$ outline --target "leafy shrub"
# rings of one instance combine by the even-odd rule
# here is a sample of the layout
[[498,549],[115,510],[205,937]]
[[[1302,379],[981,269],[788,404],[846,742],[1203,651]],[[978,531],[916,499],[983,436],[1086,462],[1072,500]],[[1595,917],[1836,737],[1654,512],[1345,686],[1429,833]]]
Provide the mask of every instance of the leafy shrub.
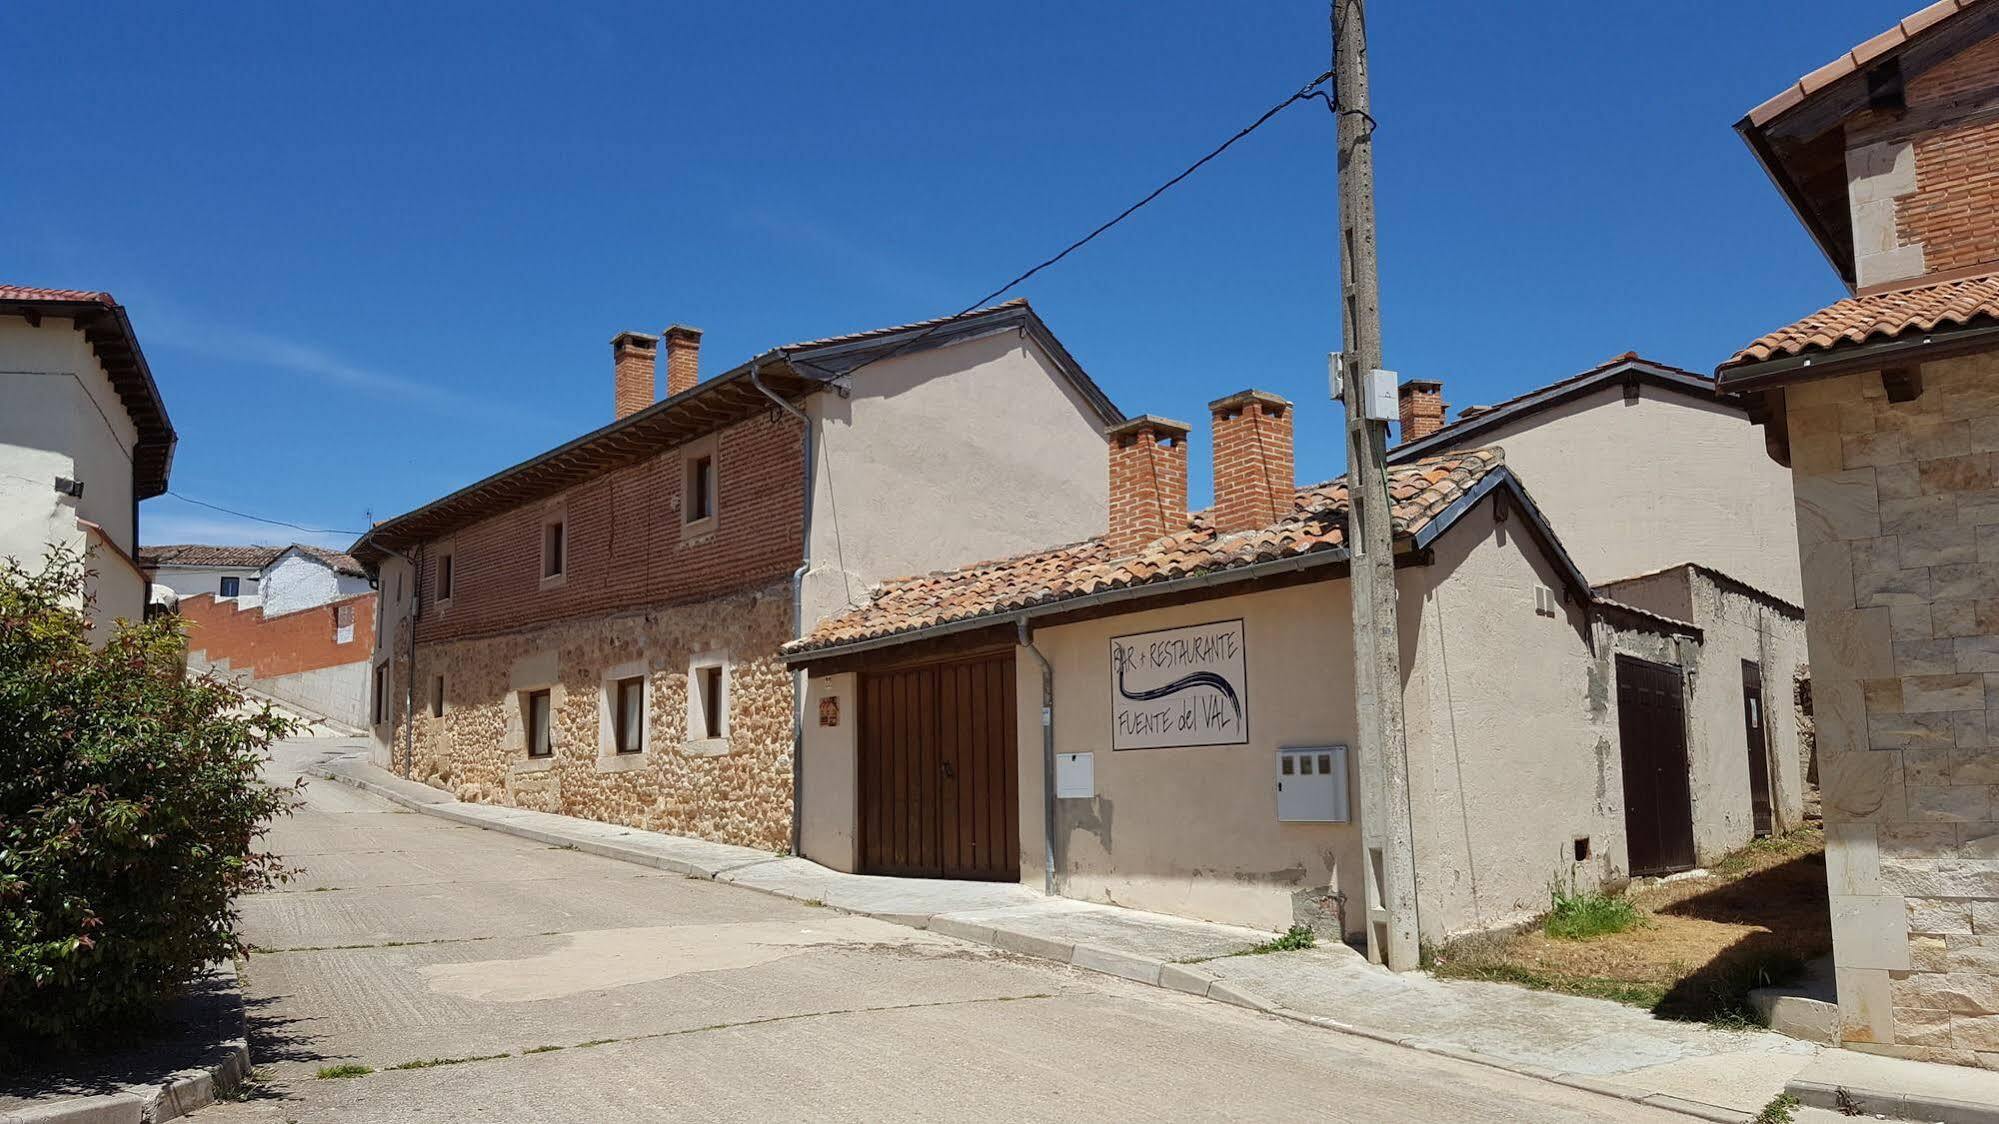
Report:
[[1316,944],[1315,934],[1309,927],[1302,925],[1293,925],[1286,932],[1247,950],[1248,954],[1264,954],[1287,951],[1295,951],[1313,948]]
[[250,709],[238,688],[212,677],[189,679],[184,671],[185,640],[174,618],[120,626],[100,648],[91,647],[84,570],[74,554],[57,551],[38,573],[0,561],[0,1055],[29,1047],[62,1048],[145,1029],[207,962],[241,953],[233,901],[237,894],[269,888],[286,876],[276,858],[255,848],[270,822],[292,807],[291,791],[265,784],[258,771],[270,741],[288,732],[288,722],[266,708]]
[[1638,926],[1642,920],[1641,915],[1629,901],[1597,891],[1565,891],[1558,887],[1551,891],[1552,907],[1543,922],[1544,932],[1551,938],[1580,941],[1625,931]]

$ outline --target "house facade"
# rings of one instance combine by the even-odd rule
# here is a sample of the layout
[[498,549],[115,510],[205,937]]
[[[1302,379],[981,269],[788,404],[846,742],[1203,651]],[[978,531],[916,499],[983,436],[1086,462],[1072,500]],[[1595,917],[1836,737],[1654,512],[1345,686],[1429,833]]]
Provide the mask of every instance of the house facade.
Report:
[[116,619],[140,620],[147,606],[147,583],[138,566],[138,502],[165,492],[177,437],[125,309],[108,293],[44,289],[0,284],[0,554],[35,569],[54,546],[86,559],[91,576],[92,621],[102,632]]
[[[1093,532],[1105,516],[1103,484],[1059,490],[1081,464],[1098,462],[1103,424],[1122,418],[1026,303],[1015,302],[961,316],[771,349],[714,378],[699,379],[699,331],[675,327],[661,337],[623,332],[613,342],[613,423],[368,531],[351,552],[377,575],[381,615],[370,679],[377,761],[460,796],[756,846],[791,847],[795,796],[817,780],[798,775],[796,691],[779,649],[827,612],[855,603],[880,578]],[[654,402],[654,382],[664,365],[666,395]]]
[[371,580],[358,562],[346,553],[300,544],[294,544],[279,551],[258,571],[256,588],[266,616],[278,616],[371,593]]
[[1772,459],[1789,467],[1794,482],[1818,735],[1841,1039],[1849,1048],[1986,1066],[1999,1060],[1999,1000],[1988,943],[1999,933],[1999,729],[1992,724],[1999,683],[1999,423],[1999,232],[1988,217],[1999,169],[1999,3],[1945,1],[1926,8],[1802,79],[1750,113],[1736,126],[1853,295],[1753,342],[1717,369],[1721,389],[1754,400]]
[[263,571],[285,548],[269,546],[220,546],[197,544],[166,544],[141,548],[137,558],[150,584],[150,602],[171,607],[184,598],[205,595],[248,609],[261,604]]
[[[1189,426],[1147,415],[1108,430],[1109,518],[1096,535],[1074,544],[881,584],[867,603],[823,622],[786,653],[809,674],[802,843],[808,858],[863,873],[1019,880],[1070,896],[1274,929],[1298,923],[1350,939],[1364,931],[1366,873],[1350,749],[1355,736],[1345,480],[1295,488],[1290,403],[1252,390],[1210,403],[1215,504],[1189,515],[1186,484]],[[1419,928],[1426,940],[1511,924],[1545,909],[1550,885],[1592,886],[1691,867],[1754,835],[1742,727],[1729,755],[1688,755],[1682,664],[1737,661],[1754,646],[1768,597],[1724,605],[1709,579],[1682,571],[1681,592],[1715,601],[1712,611],[1676,601],[1663,574],[1644,608],[1598,595],[1501,449],[1478,447],[1407,460],[1391,469]],[[1798,821],[1803,784],[1796,753],[1772,753],[1767,815],[1777,826]],[[1718,637],[1689,617],[1739,615],[1745,636]]]

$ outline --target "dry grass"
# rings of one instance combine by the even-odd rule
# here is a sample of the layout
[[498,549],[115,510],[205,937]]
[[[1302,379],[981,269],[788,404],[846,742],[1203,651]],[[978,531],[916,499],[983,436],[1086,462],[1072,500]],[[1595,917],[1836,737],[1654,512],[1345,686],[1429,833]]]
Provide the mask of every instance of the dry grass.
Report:
[[1587,940],[1552,940],[1538,926],[1515,934],[1482,936],[1453,942],[1434,953],[1434,971],[1443,976],[1496,980],[1640,1005],[1664,1017],[1724,1023],[1748,1021],[1747,990],[1793,977],[1807,960],[1827,954],[1831,948],[1822,833],[1816,828],[1808,828],[1754,843],[1713,864],[1712,877],[1644,887],[1625,896],[1643,919],[1637,927]]

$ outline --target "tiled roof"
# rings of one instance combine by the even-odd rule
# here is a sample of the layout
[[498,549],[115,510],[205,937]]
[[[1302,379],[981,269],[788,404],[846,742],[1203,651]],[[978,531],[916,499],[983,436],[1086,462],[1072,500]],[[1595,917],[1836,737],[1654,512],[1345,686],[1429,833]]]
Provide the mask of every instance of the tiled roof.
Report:
[[259,569],[276,559],[287,548],[272,546],[222,546],[191,544],[142,546],[137,553],[140,563],[147,568],[168,567],[217,567]]
[[326,565],[338,573],[359,577],[367,577],[366,572],[358,561],[351,556],[343,552],[305,544],[294,544],[291,548]]
[[1014,298],[998,304],[965,312],[915,322],[804,341],[784,345],[779,350],[788,351],[806,348],[829,347],[948,324],[959,319],[976,317],[1007,308],[1027,306],[1025,298]]
[[81,302],[93,302],[114,308],[116,303],[109,293],[39,288],[0,283],[0,301],[44,301],[74,303]]
[[1480,409],[1474,414],[1463,416],[1421,438],[1400,444],[1389,451],[1390,461],[1407,460],[1436,453],[1474,438],[1490,440],[1477,436],[1509,420],[1590,392],[1595,384],[1635,377],[1654,385],[1670,385],[1705,399],[1714,394],[1714,381],[1712,377],[1643,358],[1635,352],[1628,351],[1587,370]]
[[1902,46],[1915,36],[1960,11],[1974,6],[1980,0],[1937,0],[1802,77],[1768,100],[1750,111],[1746,120],[1760,127],[1800,104],[1808,97],[1837,81],[1865,68],[1883,55]]
[[1898,290],[1847,298],[1754,341],[1721,365],[1720,371],[1773,359],[1893,338],[1909,332],[1921,333],[1999,320],[1999,272]]
[[[820,623],[808,636],[788,646],[788,652],[806,652],[1125,589],[1344,548],[1348,495],[1345,477],[1297,491],[1291,514],[1272,526],[1225,535],[1217,534],[1206,511],[1190,516],[1186,530],[1151,543],[1134,556],[1115,558],[1101,538],[953,570],[893,580],[874,588],[867,603]],[[1503,452],[1491,447],[1429,458],[1390,469],[1394,529],[1398,538],[1415,535],[1503,462]]]

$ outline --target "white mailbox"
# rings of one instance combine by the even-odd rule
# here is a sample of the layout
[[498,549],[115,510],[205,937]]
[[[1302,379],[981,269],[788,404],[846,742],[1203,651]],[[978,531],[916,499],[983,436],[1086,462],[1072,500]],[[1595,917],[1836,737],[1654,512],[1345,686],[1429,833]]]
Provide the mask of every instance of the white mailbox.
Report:
[[1278,753],[1278,817],[1281,821],[1350,823],[1347,746],[1282,748]]

